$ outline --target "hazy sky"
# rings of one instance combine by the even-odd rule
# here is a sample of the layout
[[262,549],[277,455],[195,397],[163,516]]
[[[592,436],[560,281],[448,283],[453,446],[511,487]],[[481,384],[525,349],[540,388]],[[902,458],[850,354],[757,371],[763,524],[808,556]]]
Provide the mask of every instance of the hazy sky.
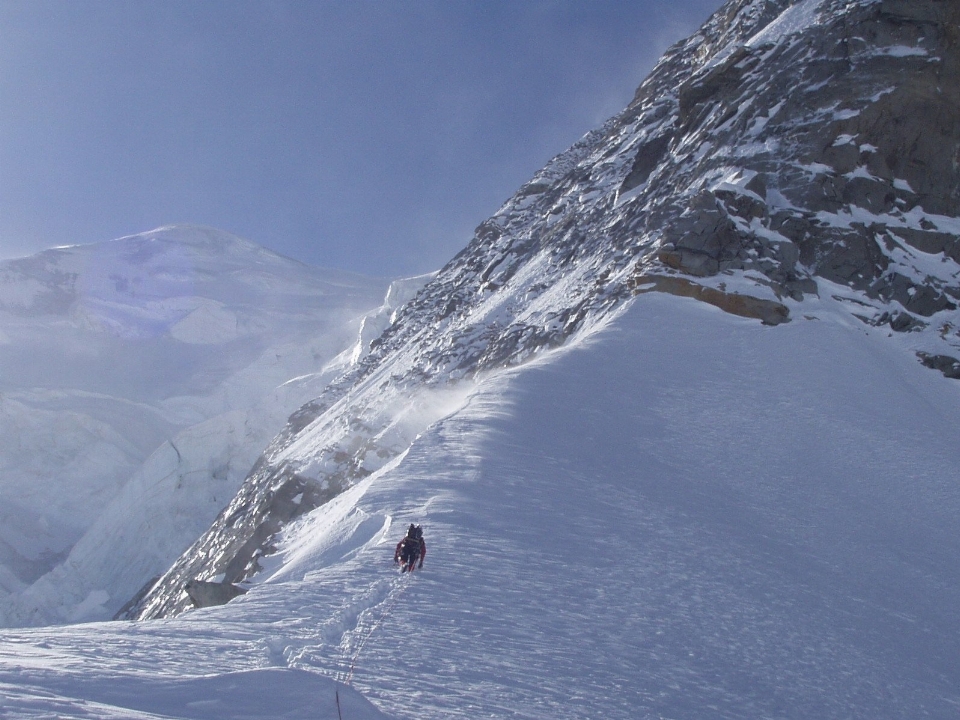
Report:
[[721,2],[717,0],[456,1],[326,0],[0,0],[0,259],[24,255],[52,246],[106,240],[181,221],[225,229],[307,263],[382,275],[407,275],[437,269],[469,241],[473,229],[546,162],[626,105],[665,47],[693,32]]

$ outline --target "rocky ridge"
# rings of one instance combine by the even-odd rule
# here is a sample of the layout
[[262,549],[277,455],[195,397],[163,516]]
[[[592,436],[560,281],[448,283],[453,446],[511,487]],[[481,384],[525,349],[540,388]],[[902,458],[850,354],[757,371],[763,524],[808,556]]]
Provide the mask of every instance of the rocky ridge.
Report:
[[477,230],[474,238],[414,299],[394,312],[385,331],[357,354],[354,367],[296,413],[253,468],[239,493],[209,529],[125,616],[143,618],[173,615],[191,605],[184,587],[191,582],[242,583],[255,575],[284,525],[401,456],[419,431],[458,405],[476,376],[519,364],[601,324],[640,292],[667,292],[697,299],[771,326],[803,317],[803,297],[826,292],[845,302],[859,322],[888,326],[892,341],[949,377],[960,377],[960,171],[960,47],[960,6],[938,0],[731,0],[712,16],[697,34],[669,49],[626,109],[550,163]]

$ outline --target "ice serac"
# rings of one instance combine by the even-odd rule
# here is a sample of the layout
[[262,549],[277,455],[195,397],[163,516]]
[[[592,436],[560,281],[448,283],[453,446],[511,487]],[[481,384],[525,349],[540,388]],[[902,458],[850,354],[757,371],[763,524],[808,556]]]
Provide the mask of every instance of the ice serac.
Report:
[[695,35],[669,49],[626,109],[552,161],[477,229],[474,239],[402,308],[347,373],[293,415],[261,457],[231,504],[130,613],[142,618],[175,614],[190,604],[184,588],[190,581],[242,582],[257,573],[278,529],[400,456],[419,432],[454,408],[474,377],[519,364],[601,324],[644,292],[687,296],[774,327],[804,314],[804,298],[830,295],[861,322],[889,327],[889,343],[950,376],[960,375],[960,224],[959,5],[938,0],[738,0],[726,3]]

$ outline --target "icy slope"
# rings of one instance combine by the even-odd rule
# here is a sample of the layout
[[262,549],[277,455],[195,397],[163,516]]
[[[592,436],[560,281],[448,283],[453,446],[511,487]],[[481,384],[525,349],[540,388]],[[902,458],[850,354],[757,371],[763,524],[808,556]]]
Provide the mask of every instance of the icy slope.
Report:
[[[907,717],[954,718],[960,698],[960,572],[955,561],[960,545],[960,451],[955,441],[960,422],[960,387],[889,345],[884,332],[856,321],[831,297],[803,301],[804,318],[772,329],[688,299],[648,293],[593,337],[472,386],[464,407],[434,424],[399,458],[288,528],[279,549],[248,594],[223,607],[192,611],[172,620],[1,632],[0,688],[18,717],[41,717],[58,703],[74,709],[63,717],[115,717],[119,707],[144,708],[164,717],[209,717],[176,696],[148,703],[166,682],[192,701],[194,677],[217,687],[239,671],[292,668],[348,682],[393,718],[705,718],[890,719]],[[425,524],[429,548],[425,570],[410,577],[396,575],[390,560],[396,539],[411,520]],[[110,705],[113,716],[90,705],[77,709],[80,698]],[[313,694],[310,675],[287,676]],[[244,717],[240,707],[228,707],[215,717]]]
[[[960,575],[955,562],[960,545],[960,447],[960,388],[889,348],[881,332],[862,329],[831,299],[803,303],[808,318],[772,330],[687,301],[647,296],[599,336],[557,357],[483,383],[464,410],[435,425],[383,479],[374,480],[339,527],[321,519],[291,532],[281,578],[357,585],[356,573],[368,573],[372,593],[394,540],[409,521],[425,522],[429,538],[428,570],[407,588],[400,583],[345,645],[310,648],[309,661],[321,667],[344,662],[386,608],[390,610],[362,648],[355,684],[399,717],[668,718],[726,717],[909,718],[921,707],[928,717],[954,718],[960,697],[960,642],[953,631],[960,619]],[[391,517],[387,542],[356,555],[342,572],[329,540],[358,522]],[[412,699],[404,690],[410,661],[420,682]],[[330,570],[310,572],[316,562],[334,565]]]
[[437,417],[422,397],[459,380],[526,362],[587,332],[636,295],[653,292],[687,296],[772,326],[797,321],[807,313],[786,301],[833,297],[860,323],[885,328],[892,348],[951,377],[960,377],[960,177],[960,46],[954,41],[960,6],[935,0],[730,0],[694,36],[670,49],[624,111],[552,161],[477,229],[475,237],[389,324],[357,365],[294,414],[284,430],[271,442],[231,503],[130,614],[137,618],[169,616],[191,605],[184,588],[195,580],[241,582],[255,576],[275,546],[272,538],[285,524],[351,487],[401,453]]
[[59,622],[111,617],[150,577],[157,575],[210,521],[233,494],[263,446],[293,409],[320,392],[350,359],[333,360],[353,345],[364,314],[378,307],[388,281],[310,268],[217,230],[179,226],[101,244],[54,249],[26,259],[0,263],[0,624]]

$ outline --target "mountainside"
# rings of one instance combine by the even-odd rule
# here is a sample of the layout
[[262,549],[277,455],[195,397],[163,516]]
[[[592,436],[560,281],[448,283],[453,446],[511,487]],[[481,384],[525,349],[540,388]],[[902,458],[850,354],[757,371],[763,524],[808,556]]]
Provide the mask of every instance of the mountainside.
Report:
[[[960,705],[960,482],[960,429],[958,239],[957,3],[934,0],[735,0],[724,5],[697,34],[669,51],[626,110],[556,159],[478,229],[476,238],[408,303],[397,305],[418,283],[394,287],[384,308],[365,315],[359,346],[341,355],[343,372],[296,412],[264,451],[226,509],[133,608],[129,617],[167,619],[0,631],[0,708],[19,718],[394,718],[663,719],[953,720]],[[424,524],[428,551],[423,571],[398,575],[391,562],[395,544],[411,521]]]
[[[953,720],[960,698],[960,568],[960,486],[957,482],[960,386],[891,347],[883,329],[865,326],[830,296],[805,301],[805,318],[771,328],[688,299],[650,292],[592,336],[517,368],[480,379],[460,409],[434,423],[397,459],[286,529],[247,593],[224,606],[193,610],[170,620],[0,631],[0,707],[16,718],[232,719],[274,717],[309,720],[496,718],[652,720],[775,718],[814,720],[895,720],[909,716]],[[428,551],[423,571],[398,576],[390,558],[408,522],[424,524]],[[384,714],[368,715],[353,704],[360,692]],[[337,712],[333,682],[338,683],[343,713]]]
[[810,299],[832,297],[865,326],[886,329],[892,351],[903,352],[950,377],[960,376],[960,220],[960,134],[957,30],[960,7],[936,0],[741,0],[725,4],[697,34],[668,51],[626,110],[555,159],[480,227],[471,243],[395,316],[361,361],[296,413],[259,459],[237,495],[207,531],[129,614],[140,619],[172,615],[192,605],[185,588],[200,581],[229,585],[254,578],[275,546],[275,534],[289,522],[325,503],[403,454],[420,432],[461,405],[475,380],[586,335],[643,293],[658,292],[689,297],[771,326],[803,320]]
[[354,343],[364,314],[378,307],[388,281],[310,268],[223,232],[180,225],[106,243],[51,250],[31,257],[0,264],[0,624],[33,624],[109,618],[149,579],[157,575],[205,528],[234,493],[262,447],[293,409],[312,397],[349,362],[331,362]]

